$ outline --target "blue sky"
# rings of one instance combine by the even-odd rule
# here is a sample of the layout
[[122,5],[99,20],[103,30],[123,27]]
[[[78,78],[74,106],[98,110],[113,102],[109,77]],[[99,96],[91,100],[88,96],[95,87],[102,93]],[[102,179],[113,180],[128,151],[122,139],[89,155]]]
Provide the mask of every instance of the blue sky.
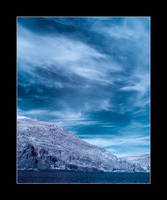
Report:
[[39,120],[54,122],[64,127],[86,141],[104,148],[118,156],[123,156],[149,153],[150,149],[150,17],[17,17],[17,24],[17,115]]

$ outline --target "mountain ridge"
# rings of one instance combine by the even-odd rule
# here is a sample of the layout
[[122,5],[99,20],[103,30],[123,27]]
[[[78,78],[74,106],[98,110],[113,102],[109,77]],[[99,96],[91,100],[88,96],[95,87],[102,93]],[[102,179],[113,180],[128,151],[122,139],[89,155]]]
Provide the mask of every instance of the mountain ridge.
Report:
[[69,170],[92,171],[114,171],[143,172],[146,170],[139,165],[140,164],[131,163],[124,160],[118,158],[114,155],[104,149],[88,143],[82,140],[75,135],[67,131],[63,128],[53,123],[39,121],[26,118],[18,118],[17,121],[17,169],[64,169]]
[[138,165],[140,165],[145,171],[149,172],[150,170],[150,155],[148,154],[139,154],[141,155],[136,155],[124,157],[122,159],[127,161],[128,162]]

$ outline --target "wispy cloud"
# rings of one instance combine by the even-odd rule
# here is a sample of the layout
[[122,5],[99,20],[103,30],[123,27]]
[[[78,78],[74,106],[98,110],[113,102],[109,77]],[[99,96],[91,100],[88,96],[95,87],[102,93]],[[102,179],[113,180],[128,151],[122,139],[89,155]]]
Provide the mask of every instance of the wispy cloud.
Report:
[[45,36],[37,35],[19,26],[18,35],[18,42],[17,46],[18,52],[18,59],[22,64],[19,69],[24,70],[32,74],[32,68],[34,71],[34,67],[41,68],[45,68],[51,72],[56,72],[54,71],[60,70],[64,73],[69,76],[72,74],[91,80],[94,80],[102,83],[103,84],[111,84],[112,82],[108,75],[109,72],[121,70],[121,66],[116,62],[109,57],[99,52],[95,49],[85,44],[78,40],[70,39],[63,35]]
[[139,153],[149,153],[148,146],[149,148],[150,142],[150,137],[148,136],[137,135],[133,136],[108,136],[104,137],[102,134],[100,138],[99,135],[97,137],[84,139],[83,140],[91,144],[96,145],[100,147],[104,148],[114,154],[118,156],[118,157],[122,157],[131,155],[135,155]]
[[[142,145],[147,143],[147,139],[149,126],[149,107],[150,101],[149,97],[150,87],[150,41],[149,18],[140,18],[136,17],[132,18],[96,17],[77,17],[47,17],[33,18],[20,17],[18,20],[17,31],[17,65],[18,83],[18,116],[22,116],[40,120],[55,122],[74,132],[81,137],[85,134],[88,141],[117,152],[115,153],[123,154],[125,143],[135,147],[128,150],[133,152],[142,151],[146,151]],[[107,140],[107,135],[113,136]],[[103,136],[99,138],[101,130]],[[91,134],[94,138],[88,138]],[[121,145],[123,150],[119,149]],[[139,145],[141,148],[137,149]]]
[[122,136],[120,137],[116,136],[106,137],[106,139],[102,138],[105,136],[103,134],[103,137],[99,138],[83,139],[86,141],[92,144],[94,144],[98,146],[105,147],[111,146],[114,147],[112,146],[125,145],[131,145],[135,146],[142,145],[149,145],[149,141],[150,137],[148,136],[137,135],[133,136]]

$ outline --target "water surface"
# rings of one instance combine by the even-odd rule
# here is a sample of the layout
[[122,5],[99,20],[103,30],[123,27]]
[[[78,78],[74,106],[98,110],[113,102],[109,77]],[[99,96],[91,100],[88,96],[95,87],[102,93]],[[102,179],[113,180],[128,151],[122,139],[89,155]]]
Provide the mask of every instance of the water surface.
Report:
[[85,172],[75,171],[55,170],[45,170],[41,171],[25,170],[20,170],[18,171],[17,172],[17,182],[20,183],[150,183],[150,174],[148,173],[140,173],[138,172],[136,173],[112,172]]

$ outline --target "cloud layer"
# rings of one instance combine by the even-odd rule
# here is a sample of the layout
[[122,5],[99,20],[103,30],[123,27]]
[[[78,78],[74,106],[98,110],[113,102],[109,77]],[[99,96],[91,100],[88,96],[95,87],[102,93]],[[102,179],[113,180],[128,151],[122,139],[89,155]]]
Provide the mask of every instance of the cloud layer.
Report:
[[[111,149],[118,155],[125,151],[123,145],[126,141],[127,145],[126,152],[129,156],[129,154],[144,152],[149,152],[149,148],[150,100],[150,19],[147,17],[125,18],[109,17],[23,17],[18,17],[17,22],[17,53],[18,105],[18,115],[40,120],[56,122],[65,127],[76,134],[81,138],[85,135],[84,139],[94,144],[103,144],[109,136],[115,140],[109,141]],[[113,141],[121,139],[125,142],[117,145],[113,145]],[[140,140],[139,137],[148,139],[146,140]],[[133,140],[125,139],[133,137]],[[139,141],[138,146],[134,144]]]

